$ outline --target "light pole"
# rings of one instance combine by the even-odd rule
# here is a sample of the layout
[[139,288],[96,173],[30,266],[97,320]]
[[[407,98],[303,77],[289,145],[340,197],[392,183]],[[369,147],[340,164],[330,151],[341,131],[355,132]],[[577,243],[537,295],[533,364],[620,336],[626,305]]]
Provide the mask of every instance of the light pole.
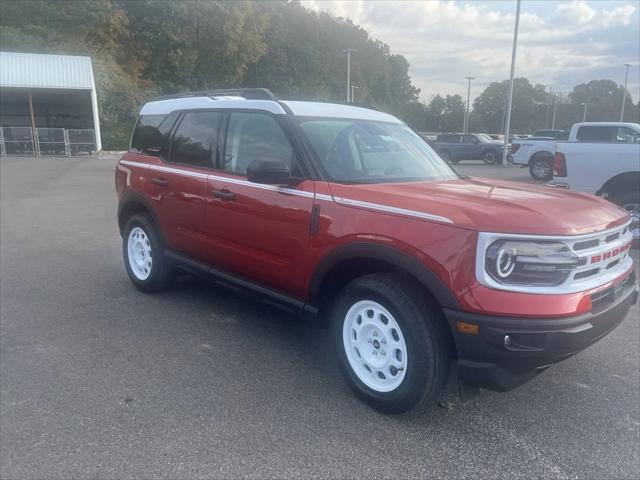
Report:
[[623,120],[624,111],[626,100],[628,73],[631,66],[631,64],[624,64],[626,68],[625,79],[623,93],[622,104],[621,109],[620,122],[624,121]]
[[348,48],[342,51],[346,53],[347,53],[347,84],[346,95],[347,103],[350,103],[350,96],[351,74],[351,53],[357,51],[354,49]]
[[555,124],[557,107],[557,96],[554,95],[554,101],[553,112],[551,129],[553,130],[555,128]]
[[[549,112],[549,107],[550,105],[548,96],[547,98],[546,86],[544,90],[545,96],[544,95],[545,100],[545,104],[546,108],[545,113],[545,120],[544,129],[548,128]],[[551,87],[549,87],[549,96],[551,93]]]
[[357,85],[352,84],[351,87],[351,103],[354,103],[355,99],[355,89],[359,88],[358,87]]
[[583,113],[583,117],[582,121],[585,122],[586,122],[587,114],[587,110],[589,103],[587,102],[582,103],[582,104],[584,107]]
[[466,110],[463,123],[464,123],[463,128],[464,133],[467,134],[468,132],[468,124],[470,108],[470,88],[471,80],[475,79],[475,77],[471,77],[469,76],[464,78],[468,80],[468,88],[467,101]]
[[515,21],[513,44],[510,75],[509,90],[507,102],[507,108],[505,124],[505,134],[503,154],[502,164],[506,166],[507,162],[509,135],[511,115],[512,99],[513,95],[514,77],[517,48],[518,31],[520,14],[521,0],[517,0],[516,14]]

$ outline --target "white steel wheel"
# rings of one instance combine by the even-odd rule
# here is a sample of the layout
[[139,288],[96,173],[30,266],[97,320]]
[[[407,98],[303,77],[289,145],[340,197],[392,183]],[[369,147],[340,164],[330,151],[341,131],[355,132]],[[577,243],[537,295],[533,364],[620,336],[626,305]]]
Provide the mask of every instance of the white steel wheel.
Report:
[[144,281],[150,276],[152,269],[152,248],[148,237],[145,231],[139,227],[134,227],[130,232],[127,241],[127,255],[130,268],[134,276],[139,280]]
[[389,311],[379,303],[367,299],[353,304],[345,316],[343,326],[343,345],[349,365],[358,378],[368,387],[377,392],[391,392],[400,386],[406,375],[408,361],[407,354],[407,347],[400,326]]

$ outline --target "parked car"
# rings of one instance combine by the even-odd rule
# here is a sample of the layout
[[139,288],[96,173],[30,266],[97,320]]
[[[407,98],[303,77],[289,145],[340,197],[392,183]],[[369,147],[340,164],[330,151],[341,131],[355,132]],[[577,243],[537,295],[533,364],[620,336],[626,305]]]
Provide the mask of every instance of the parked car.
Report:
[[499,163],[503,153],[503,143],[494,140],[486,134],[471,134],[450,133],[439,135],[433,145],[440,156],[446,161],[456,163],[462,160],[482,160],[487,164]]
[[378,111],[346,105],[278,100],[267,90],[245,89],[230,91],[215,91],[152,100],[142,107],[128,150],[116,166],[117,215],[125,267],[132,284],[144,293],[165,290],[177,273],[195,274],[215,282],[211,293],[224,296],[224,286],[252,293],[271,304],[301,313],[329,328],[340,368],[351,389],[364,401],[382,412],[402,412],[433,401],[446,383],[453,361],[460,379],[476,387],[505,391],[524,383],[557,362],[580,351],[618,326],[639,296],[629,250],[629,213],[603,199],[585,194],[522,183],[460,177],[425,143],[399,119]]
[[[631,214],[632,220],[630,227],[637,244],[640,239],[640,125],[635,124],[631,129],[616,133],[616,140],[621,140],[609,144],[580,142],[570,143],[558,143],[553,168],[554,177],[552,184],[578,191],[598,195],[609,200],[625,209]],[[598,134],[597,139],[603,138]]]
[[[615,122],[586,122],[573,125],[568,135],[568,142],[581,142],[590,144],[587,148],[596,150],[602,155],[609,156],[610,146],[617,143],[627,143],[632,142],[639,124]],[[534,138],[512,142],[510,153],[510,159],[514,164],[529,168],[530,175],[537,180],[550,180],[553,175],[552,166],[556,150],[556,146],[560,141],[547,137],[548,138]],[[593,144],[603,144],[598,146]]]

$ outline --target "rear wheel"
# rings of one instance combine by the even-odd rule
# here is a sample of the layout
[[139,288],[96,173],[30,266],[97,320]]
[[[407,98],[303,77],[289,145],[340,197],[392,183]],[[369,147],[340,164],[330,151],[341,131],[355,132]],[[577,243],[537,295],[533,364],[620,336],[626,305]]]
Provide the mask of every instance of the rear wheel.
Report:
[[146,292],[156,292],[165,289],[171,277],[170,269],[165,258],[163,244],[150,219],[145,214],[136,214],[129,219],[124,230],[123,241],[123,255],[126,270],[132,283],[140,290]]
[[549,157],[534,157],[529,164],[529,171],[532,178],[542,181],[549,180],[553,179],[552,159]]
[[410,281],[398,275],[385,273],[363,276],[350,283],[343,292],[334,311],[333,325],[333,336],[342,372],[350,387],[358,397],[377,410],[387,413],[402,413],[420,405],[429,405],[437,397],[447,380],[450,363],[449,341],[438,310],[424,302],[424,293]]

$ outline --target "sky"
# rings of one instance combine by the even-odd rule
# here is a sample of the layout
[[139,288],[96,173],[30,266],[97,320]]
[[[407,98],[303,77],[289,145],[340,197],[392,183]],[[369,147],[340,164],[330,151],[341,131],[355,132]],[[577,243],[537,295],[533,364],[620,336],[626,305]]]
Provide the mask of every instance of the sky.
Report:
[[[411,65],[409,72],[416,87],[420,88],[423,101],[436,94],[460,94],[466,97],[467,89],[466,75],[475,77],[471,85],[472,99],[479,95],[490,82],[509,79],[516,6],[516,0],[480,1],[427,0],[398,1],[383,0],[302,0],[302,4],[313,10],[326,10],[338,17],[346,17],[369,32],[370,36],[389,45],[392,52],[404,55]],[[636,103],[640,98],[640,0],[522,0],[515,75],[527,77],[534,83],[542,83],[552,90],[567,95],[575,85],[591,80],[609,78],[623,85],[625,74],[625,63],[631,64],[627,88]],[[357,63],[357,51],[351,60]]]

